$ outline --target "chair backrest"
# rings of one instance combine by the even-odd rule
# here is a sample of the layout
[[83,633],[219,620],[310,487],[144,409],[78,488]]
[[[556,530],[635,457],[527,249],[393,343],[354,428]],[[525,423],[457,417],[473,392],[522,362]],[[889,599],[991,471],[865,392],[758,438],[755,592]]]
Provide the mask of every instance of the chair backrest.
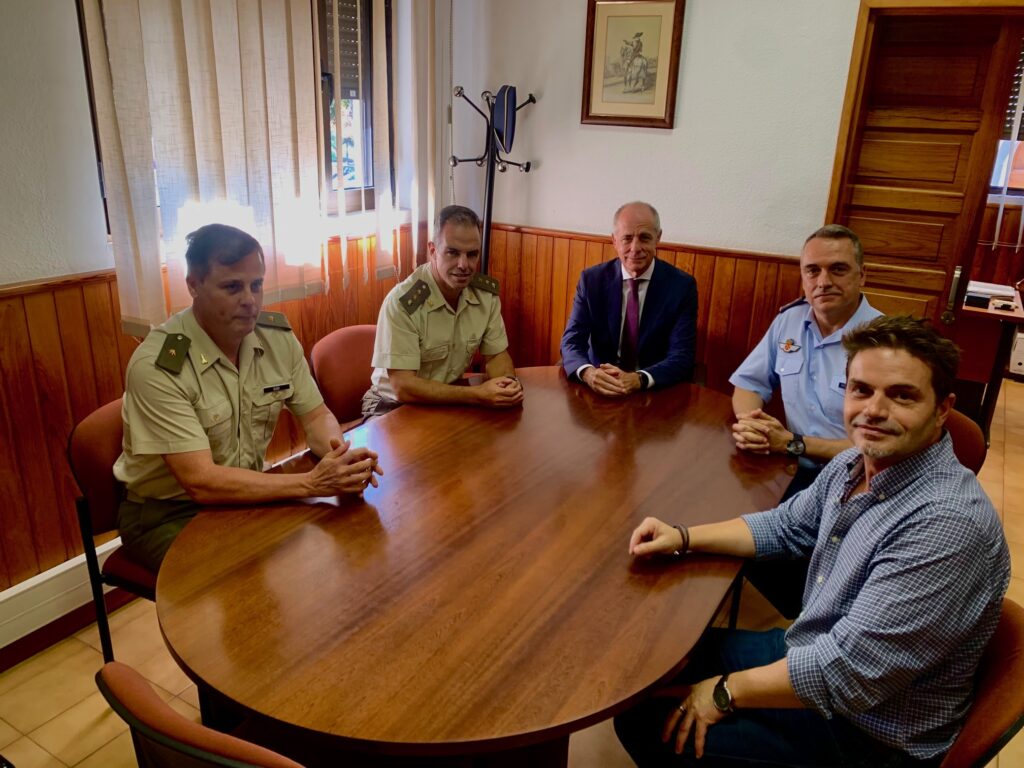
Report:
[[375,325],[357,325],[340,328],[321,338],[314,346],[311,352],[311,361],[313,373],[327,406],[341,423],[361,417],[361,402],[363,396],[369,388],[372,371],[371,363],[376,330]]
[[960,463],[976,474],[980,471],[987,454],[987,447],[984,435],[978,424],[965,415],[954,409],[950,411],[945,426],[951,436],[954,451]]
[[986,765],[1024,725],[1024,608],[1006,597],[1003,602],[999,624],[983,655],[978,668],[974,700],[963,726],[953,745],[941,764],[941,768],[963,768]]
[[135,745],[137,761],[144,768],[211,766],[250,766],[262,768],[302,768],[299,764],[275,752],[247,741],[214,730],[188,719],[173,709],[159,697],[146,680],[132,668],[119,662],[111,662],[104,665],[96,675],[97,686],[111,707],[130,727]]
[[70,436],[68,452],[69,462],[76,481],[88,504],[94,536],[117,528],[117,512],[121,497],[120,485],[113,475],[112,468],[122,450],[123,426],[121,412],[122,399],[120,398],[98,408],[76,425]]

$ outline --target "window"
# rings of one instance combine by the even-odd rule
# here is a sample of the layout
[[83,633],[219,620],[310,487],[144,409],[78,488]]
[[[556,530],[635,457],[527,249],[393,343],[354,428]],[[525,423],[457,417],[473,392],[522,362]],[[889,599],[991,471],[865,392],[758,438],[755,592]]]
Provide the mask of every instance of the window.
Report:
[[372,0],[319,0],[321,83],[324,119],[324,164],[332,210],[356,211],[374,208],[373,192],[372,59]]
[[1022,119],[1016,137],[1012,135],[1024,71],[1024,46],[1022,46],[1015,72],[1009,100],[1004,119],[1003,132],[998,145],[996,157],[990,182],[990,194],[1002,195],[1004,184],[1008,195],[1024,196],[1024,119]]

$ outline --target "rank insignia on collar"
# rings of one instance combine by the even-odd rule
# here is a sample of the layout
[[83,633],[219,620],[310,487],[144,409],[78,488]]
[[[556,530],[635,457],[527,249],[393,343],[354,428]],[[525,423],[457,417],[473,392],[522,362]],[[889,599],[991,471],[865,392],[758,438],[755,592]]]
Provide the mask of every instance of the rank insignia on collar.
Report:
[[802,347],[794,342],[796,341],[792,339],[788,339],[783,342],[779,342],[779,347],[783,352],[790,353],[799,351]]
[[498,280],[490,276],[477,272],[469,282],[472,287],[497,295],[500,289],[500,285]]
[[261,311],[258,316],[257,320],[257,324],[261,326],[286,330],[292,330],[284,314],[279,312]]

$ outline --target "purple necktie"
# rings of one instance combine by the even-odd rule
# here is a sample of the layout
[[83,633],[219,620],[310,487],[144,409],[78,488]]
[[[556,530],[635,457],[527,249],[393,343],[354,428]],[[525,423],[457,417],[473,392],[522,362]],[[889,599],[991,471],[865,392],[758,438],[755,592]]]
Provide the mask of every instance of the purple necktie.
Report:
[[626,371],[635,371],[637,367],[637,361],[639,333],[639,278],[629,278],[629,292],[627,296],[626,311],[621,341],[620,367]]

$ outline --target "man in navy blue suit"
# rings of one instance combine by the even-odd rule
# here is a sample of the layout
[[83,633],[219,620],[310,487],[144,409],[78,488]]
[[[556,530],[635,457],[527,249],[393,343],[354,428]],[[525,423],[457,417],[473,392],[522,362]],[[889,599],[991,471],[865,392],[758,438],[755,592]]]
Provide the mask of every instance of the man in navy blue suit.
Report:
[[568,377],[577,378],[599,394],[611,397],[625,396],[637,390],[667,386],[690,378],[694,364],[698,305],[696,282],[692,276],[656,258],[656,249],[662,233],[658,212],[648,203],[632,202],[619,207],[613,219],[613,242],[618,258],[584,270],[579,279],[572,312],[561,341],[562,362]]

